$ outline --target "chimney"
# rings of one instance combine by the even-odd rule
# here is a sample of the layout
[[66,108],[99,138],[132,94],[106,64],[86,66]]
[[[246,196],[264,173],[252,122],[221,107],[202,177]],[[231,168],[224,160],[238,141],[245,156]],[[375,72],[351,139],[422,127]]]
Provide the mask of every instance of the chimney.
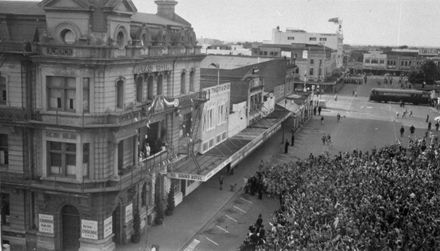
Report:
[[175,6],[177,3],[177,1],[173,0],[156,0],[155,2],[157,5],[157,15],[173,20],[174,19],[175,11]]

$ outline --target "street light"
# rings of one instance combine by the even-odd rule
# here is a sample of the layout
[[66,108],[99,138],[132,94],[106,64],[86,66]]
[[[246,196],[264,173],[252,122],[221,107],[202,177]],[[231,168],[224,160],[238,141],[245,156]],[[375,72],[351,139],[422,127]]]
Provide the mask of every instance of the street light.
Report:
[[217,68],[217,86],[219,85],[220,81],[220,70],[219,72],[220,68],[220,65],[215,63],[211,63],[210,66],[212,66],[216,68]]

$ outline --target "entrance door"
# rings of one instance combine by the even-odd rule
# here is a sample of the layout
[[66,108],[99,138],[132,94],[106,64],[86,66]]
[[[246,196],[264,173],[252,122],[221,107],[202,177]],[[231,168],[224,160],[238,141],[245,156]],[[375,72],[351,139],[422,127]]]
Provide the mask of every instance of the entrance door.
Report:
[[80,246],[79,237],[80,239],[80,218],[79,213],[75,207],[69,205],[64,207],[63,208],[61,213],[62,217],[62,244],[63,250],[70,251],[77,251]]
[[121,208],[120,203],[113,212],[112,216],[113,224],[113,231],[114,235],[113,240],[116,244],[121,244],[122,242],[121,227],[120,229],[121,223]]

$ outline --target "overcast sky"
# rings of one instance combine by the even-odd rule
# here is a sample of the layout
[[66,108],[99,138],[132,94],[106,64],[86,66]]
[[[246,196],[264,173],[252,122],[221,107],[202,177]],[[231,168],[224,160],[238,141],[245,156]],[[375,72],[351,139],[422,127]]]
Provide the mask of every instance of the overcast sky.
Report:
[[[286,27],[301,29],[312,32],[335,32],[337,28],[335,24],[327,22],[329,18],[338,17],[343,18],[344,44],[362,44],[383,45],[436,46],[440,47],[440,0],[177,0],[176,12],[191,23],[195,30],[197,37],[212,38],[229,41],[262,41],[271,39],[271,30],[278,25],[284,31]],[[156,13],[156,6],[153,0],[132,0],[140,12]]]

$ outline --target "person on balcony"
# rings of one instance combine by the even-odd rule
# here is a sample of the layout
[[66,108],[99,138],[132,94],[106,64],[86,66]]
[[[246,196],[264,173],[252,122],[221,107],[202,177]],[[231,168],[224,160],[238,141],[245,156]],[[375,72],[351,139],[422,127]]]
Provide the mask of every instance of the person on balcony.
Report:
[[148,158],[149,157],[151,153],[151,149],[149,143],[146,143],[145,146],[145,157]]

